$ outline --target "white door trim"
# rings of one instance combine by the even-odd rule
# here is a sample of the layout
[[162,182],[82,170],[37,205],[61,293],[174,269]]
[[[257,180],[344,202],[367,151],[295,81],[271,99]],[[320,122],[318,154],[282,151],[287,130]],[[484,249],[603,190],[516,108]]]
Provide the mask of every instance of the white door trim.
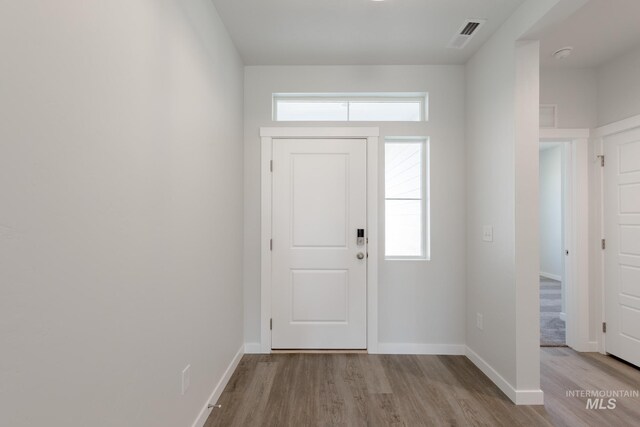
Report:
[[640,115],[636,115],[623,120],[618,121],[595,129],[595,136],[600,137],[610,136],[619,133],[634,129],[640,126]]
[[378,148],[379,128],[375,127],[264,127],[260,129],[261,143],[261,334],[260,345],[262,353],[271,353],[271,339],[270,320],[272,316],[271,295],[272,260],[270,246],[272,235],[272,180],[271,167],[273,139],[328,138],[355,138],[367,140],[367,227],[368,231],[367,294],[367,349],[369,353],[378,353]]
[[568,242],[567,247],[570,255],[565,259],[566,303],[566,320],[567,324],[566,337],[566,344],[577,351],[597,351],[597,343],[589,341],[589,247],[588,243],[589,229],[589,218],[585,213],[589,211],[588,184],[588,169],[589,163],[588,148],[589,129],[540,129],[540,142],[563,142],[568,144],[569,154],[566,165],[566,172],[568,184],[565,196],[565,232],[564,241]]
[[590,135],[589,129],[559,129],[542,128],[540,131],[540,139],[543,140],[559,141],[560,140],[569,140],[588,139]]
[[[596,157],[591,161],[598,162],[600,156],[604,155],[604,141],[606,138],[622,132],[630,131],[640,127],[640,115],[636,115],[613,123],[596,128],[594,133],[597,150]],[[598,287],[597,293],[600,298],[600,303],[598,308],[600,312],[600,322],[606,322],[606,316],[605,261],[605,251],[601,250],[599,262],[596,282]],[[599,231],[600,238],[605,238],[604,233],[604,172],[603,168],[599,168],[600,191],[599,192],[599,212],[600,216]],[[606,355],[606,335],[601,328],[597,328],[597,335],[599,338],[597,351]]]

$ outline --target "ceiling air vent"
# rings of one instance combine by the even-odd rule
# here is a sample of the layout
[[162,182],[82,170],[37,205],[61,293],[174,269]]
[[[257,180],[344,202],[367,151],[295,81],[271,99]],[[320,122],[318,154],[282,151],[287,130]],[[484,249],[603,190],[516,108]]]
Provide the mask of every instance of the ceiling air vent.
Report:
[[486,21],[482,19],[470,19],[465,22],[461,27],[458,32],[450,42],[449,41],[448,47],[451,48],[461,49],[465,47],[477,31]]

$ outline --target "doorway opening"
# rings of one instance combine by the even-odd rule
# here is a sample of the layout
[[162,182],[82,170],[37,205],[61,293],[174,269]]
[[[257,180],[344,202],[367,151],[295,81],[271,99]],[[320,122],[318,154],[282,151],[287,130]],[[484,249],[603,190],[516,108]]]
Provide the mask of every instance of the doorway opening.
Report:
[[540,217],[540,271],[539,275],[540,291],[540,346],[545,347],[561,347],[567,345],[567,326],[566,303],[567,290],[566,258],[569,254],[568,248],[567,217],[568,210],[567,200],[569,186],[567,180],[568,156],[570,155],[568,143],[562,142],[541,142],[539,150],[539,195]]

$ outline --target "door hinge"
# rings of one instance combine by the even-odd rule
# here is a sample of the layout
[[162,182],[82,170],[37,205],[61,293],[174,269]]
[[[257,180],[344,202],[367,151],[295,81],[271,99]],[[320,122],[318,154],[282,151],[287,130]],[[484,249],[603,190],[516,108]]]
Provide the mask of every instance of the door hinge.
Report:
[[607,332],[607,326],[606,322],[603,322],[602,325],[602,332],[605,333]]
[[273,172],[273,160],[270,160],[270,172]]
[[603,155],[599,155],[597,156],[600,161],[601,167],[604,167],[605,165],[605,156]]
[[601,246],[602,250],[605,250],[606,248],[606,239],[602,239],[601,242]]
[[270,239],[270,251],[274,250],[273,249],[273,239]]
[[274,329],[273,328],[273,320],[274,319],[270,318],[270,330]]

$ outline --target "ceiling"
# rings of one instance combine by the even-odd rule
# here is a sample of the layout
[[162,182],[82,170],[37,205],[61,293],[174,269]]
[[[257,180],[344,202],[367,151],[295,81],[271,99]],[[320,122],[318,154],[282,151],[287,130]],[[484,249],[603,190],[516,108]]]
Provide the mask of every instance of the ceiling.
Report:
[[[591,0],[587,4],[564,22],[556,27],[541,39],[541,66],[546,67],[596,67],[640,45],[640,0]],[[560,60],[553,58],[552,53],[565,46],[570,46],[574,48],[573,53],[567,58]]]
[[[378,65],[457,64],[465,63],[488,38],[515,10],[524,0],[390,0],[382,1],[360,0],[213,0],[218,11],[246,65],[331,65],[374,64]],[[487,23],[477,31],[470,43],[462,50],[446,48],[447,45],[466,20],[472,18],[487,19]]]

